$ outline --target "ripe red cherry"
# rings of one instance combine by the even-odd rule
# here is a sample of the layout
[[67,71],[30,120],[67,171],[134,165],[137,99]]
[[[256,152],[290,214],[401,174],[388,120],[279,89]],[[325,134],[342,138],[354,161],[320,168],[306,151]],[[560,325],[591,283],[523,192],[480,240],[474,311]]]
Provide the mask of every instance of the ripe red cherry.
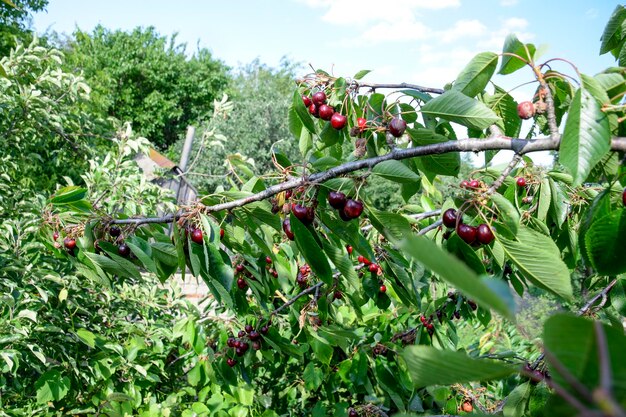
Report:
[[526,181],[524,177],[519,177],[516,179],[516,183],[518,187],[522,188],[526,186]]
[[343,295],[341,291],[337,290],[336,290],[333,295],[333,296],[335,300],[338,299],[342,299],[343,297]]
[[475,189],[479,188],[480,184],[480,182],[478,180],[474,179],[469,181],[469,188]]
[[312,102],[311,98],[305,95],[302,95],[302,100],[305,106],[305,107],[309,107],[312,103]]
[[254,330],[252,330],[249,332],[249,336],[250,340],[255,341],[259,339],[260,339],[261,336],[258,331]]
[[203,242],[203,233],[201,229],[197,229],[197,228],[193,230],[191,234],[191,240],[196,243],[198,244],[202,244]]
[[127,257],[130,255],[131,251],[130,247],[123,243],[118,246],[118,254],[123,257]]
[[116,237],[120,236],[121,232],[121,229],[117,226],[112,226],[109,230],[109,232],[110,236],[115,237]]
[[283,230],[288,238],[293,241],[295,237],[291,229],[290,220],[289,218],[285,218],[283,221],[282,228],[283,226]]
[[245,268],[243,264],[237,264],[236,267],[236,271],[239,273],[243,272]]
[[225,232],[224,229],[220,229],[220,239],[223,239],[224,237]]
[[477,239],[481,244],[488,245],[493,241],[495,237],[490,227],[486,224],[480,224],[477,229]]
[[472,244],[476,239],[477,231],[476,227],[460,223],[457,227],[456,231],[459,237],[468,244]]
[[335,112],[333,108],[333,107],[330,106],[326,104],[323,104],[319,106],[319,108],[318,113],[320,118],[323,120],[329,121],[332,117]]
[[242,289],[242,290],[246,288],[247,286],[247,285],[246,281],[242,278],[238,278],[237,280],[237,284],[238,288]]
[[346,245],[346,249],[349,255],[351,255],[353,251],[353,250],[352,246],[348,245],[347,247]]
[[332,116],[330,120],[331,126],[337,130],[340,130],[344,128],[347,122],[347,117],[337,112],[335,112]]
[[379,266],[379,265],[375,263],[371,263],[368,268],[370,272],[374,273],[378,272]]
[[229,337],[227,340],[227,346],[233,348],[231,347],[235,347],[235,341],[234,337]]
[[[238,337],[241,338],[243,338],[246,334],[245,330],[240,330],[238,333]],[[241,345],[239,344],[234,347],[240,347]]]
[[345,205],[342,210],[346,217],[350,219],[353,219],[358,217],[362,214],[363,210],[363,204],[361,201],[350,199],[348,199]]
[[264,326],[260,328],[260,332],[262,335],[266,335],[269,331],[269,330],[268,326]]
[[319,111],[318,106],[314,105],[316,104],[311,104],[308,108],[309,113],[315,117],[319,117]]
[[228,358],[226,362],[229,367],[234,367],[237,363],[237,361],[236,360],[232,358]]
[[267,264],[271,264],[272,262],[272,261],[271,257],[267,256],[266,256],[265,260]]
[[344,208],[343,207],[345,206],[347,199],[345,194],[341,192],[337,191],[330,191],[329,195],[328,196],[328,201],[330,205],[334,208],[339,210]]
[[59,237],[59,233],[55,231],[53,234],[53,240],[56,241]]
[[469,181],[465,180],[462,180],[460,184],[460,188],[465,188],[465,189],[469,188]]
[[358,118],[357,119],[357,125],[362,132],[365,129],[366,125],[367,122],[365,118],[360,117]]
[[327,100],[326,94],[322,91],[320,91],[313,94],[312,99],[313,104],[314,104],[319,107],[320,106],[326,103],[326,98]]
[[623,191],[622,196],[622,201],[624,206],[626,206],[626,187]]
[[451,208],[447,210],[446,210],[443,215],[442,217],[442,221],[445,226],[449,228],[453,228],[456,227],[457,217],[457,213],[455,209]]
[[387,289],[385,285],[381,285],[379,289],[381,293],[385,293]]
[[248,324],[244,326],[244,329],[246,333],[249,333],[254,330],[253,326]]
[[302,222],[306,224],[311,224],[314,219],[314,211],[312,207],[303,206],[299,204],[292,205],[292,212],[296,218],[297,218]]
[[518,116],[522,119],[526,120],[531,118],[534,116],[535,112],[535,107],[533,103],[529,101],[525,101],[518,104],[517,109]]
[[407,124],[406,123],[403,119],[397,117],[392,119],[388,126],[389,133],[395,137],[401,137],[404,133],[406,129]]
[[72,238],[65,238],[64,241],[64,245],[67,249],[71,250],[75,248],[76,246],[76,240]]

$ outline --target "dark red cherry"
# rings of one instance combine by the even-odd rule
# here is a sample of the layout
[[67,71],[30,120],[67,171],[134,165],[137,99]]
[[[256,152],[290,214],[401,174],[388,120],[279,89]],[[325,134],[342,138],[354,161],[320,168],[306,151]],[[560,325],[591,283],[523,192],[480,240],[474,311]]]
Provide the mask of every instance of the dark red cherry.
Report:
[[477,229],[477,240],[482,244],[487,245],[491,243],[494,239],[495,237],[490,227],[486,224],[480,224]]
[[243,290],[244,289],[248,286],[247,285],[246,281],[242,278],[238,278],[237,280],[237,284],[238,288]]
[[407,123],[402,119],[397,117],[392,119],[388,126],[389,133],[395,137],[401,137],[404,133],[406,129]]
[[118,246],[118,254],[123,257],[127,257],[130,255],[131,251],[130,247],[128,246],[124,243],[123,243]]
[[334,129],[339,130],[343,129],[345,126],[347,122],[347,117],[337,112],[335,112],[332,116],[330,120],[331,125]]
[[522,188],[526,186],[526,181],[524,177],[518,177],[516,181],[517,186],[521,188]]
[[457,213],[455,209],[451,208],[447,210],[446,210],[443,215],[442,217],[442,221],[445,226],[449,228],[453,228],[456,227],[457,217]]
[[109,230],[109,232],[110,236],[115,237],[116,237],[120,236],[121,232],[121,229],[117,226],[112,226]]
[[313,104],[314,104],[319,107],[320,106],[326,103],[327,96],[326,95],[323,91],[320,91],[313,94],[312,99]]
[[333,107],[330,106],[326,104],[323,104],[319,106],[318,112],[319,116],[322,120],[329,121],[332,117],[335,112],[333,108]]
[[343,207],[345,206],[347,199],[345,194],[341,192],[337,191],[330,191],[328,197],[328,201],[330,205],[334,208],[339,210],[344,208]]
[[309,107],[312,103],[312,102],[311,98],[305,95],[302,95],[302,100],[305,106],[305,107]]
[[203,233],[201,229],[197,229],[197,228],[193,230],[191,234],[191,240],[196,243],[198,244],[202,244],[203,242]]
[[283,226],[283,230],[288,238],[289,239],[293,241],[295,237],[291,229],[290,220],[289,218],[285,218],[283,221],[282,228]]
[[468,244],[473,244],[476,239],[477,232],[477,228],[466,224],[460,223],[457,227],[456,231],[459,237]]
[[353,219],[358,217],[362,214],[363,210],[363,203],[358,200],[348,199],[342,211],[349,219]]
[[301,221],[306,224],[311,224],[314,219],[314,211],[312,207],[303,206],[299,204],[292,205],[292,212],[296,218],[297,218]]
[[308,108],[309,113],[315,117],[319,117],[319,111],[318,106],[314,105],[316,104],[311,104]]
[[232,358],[228,358],[226,362],[229,367],[234,367],[237,363],[237,361],[236,360]]
[[76,246],[76,240],[68,237],[64,239],[64,245],[67,249],[71,250],[75,248]]

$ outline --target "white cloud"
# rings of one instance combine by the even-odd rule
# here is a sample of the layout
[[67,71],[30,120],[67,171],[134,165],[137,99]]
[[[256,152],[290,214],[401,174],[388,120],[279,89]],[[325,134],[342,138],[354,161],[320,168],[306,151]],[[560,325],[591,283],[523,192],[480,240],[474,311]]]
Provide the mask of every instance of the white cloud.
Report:
[[409,16],[413,16],[416,10],[423,9],[428,9],[432,10],[459,7],[460,5],[460,0],[440,0],[436,1],[428,0],[387,0],[383,1],[377,0],[299,0],[310,7],[328,9],[322,18],[325,22],[341,25],[363,25],[371,22],[382,21],[391,23]]
[[376,43],[388,41],[410,41],[428,39],[432,34],[432,30],[423,24],[410,18],[406,18],[393,23],[384,21],[372,26],[360,35],[360,39],[369,43],[371,42]]
[[473,38],[483,36],[487,31],[487,27],[478,20],[460,20],[455,23],[454,26],[449,29],[443,31],[437,36],[442,42],[447,43],[453,42],[462,39]]
[[508,7],[516,5],[518,2],[518,0],[501,0],[500,3],[500,5],[504,7]]

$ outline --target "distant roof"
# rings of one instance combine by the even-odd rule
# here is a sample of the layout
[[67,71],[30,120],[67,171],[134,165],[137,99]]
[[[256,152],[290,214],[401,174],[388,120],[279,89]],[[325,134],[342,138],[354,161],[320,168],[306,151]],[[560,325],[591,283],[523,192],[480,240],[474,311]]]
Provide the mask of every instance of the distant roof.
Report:
[[156,164],[162,168],[166,168],[170,169],[175,168],[176,164],[157,151],[153,149],[150,149],[150,151],[149,158],[155,162]]

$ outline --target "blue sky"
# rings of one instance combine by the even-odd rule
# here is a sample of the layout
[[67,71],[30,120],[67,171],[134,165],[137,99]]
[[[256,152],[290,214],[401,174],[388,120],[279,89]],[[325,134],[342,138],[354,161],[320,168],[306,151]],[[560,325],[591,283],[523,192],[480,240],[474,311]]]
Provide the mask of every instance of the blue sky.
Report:
[[[574,61],[582,72],[593,74],[614,63],[610,56],[598,57],[599,40],[605,23],[618,2],[606,0],[585,1],[489,0],[276,0],[269,1],[233,0],[224,1],[162,0],[110,0],[97,2],[80,0],[50,0],[47,11],[34,15],[33,24],[38,31],[52,30],[69,33],[77,27],[90,31],[98,22],[108,28],[129,30],[137,26],[155,26],[162,35],[177,32],[179,41],[187,43],[191,52],[198,46],[208,48],[215,56],[231,66],[248,63],[256,58],[270,65],[276,65],[283,55],[298,62],[331,71],[336,75],[349,76],[361,69],[374,70],[367,78],[372,82],[407,82],[436,87],[440,87],[453,79],[474,54],[487,50],[500,52],[505,35],[515,32],[521,40],[547,46],[544,57],[561,57]],[[529,70],[523,79],[533,78]]]

